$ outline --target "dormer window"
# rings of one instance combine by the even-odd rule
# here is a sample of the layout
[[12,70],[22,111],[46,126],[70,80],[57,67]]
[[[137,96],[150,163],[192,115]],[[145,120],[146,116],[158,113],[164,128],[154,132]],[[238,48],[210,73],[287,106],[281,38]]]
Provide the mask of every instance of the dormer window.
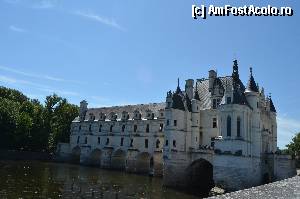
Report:
[[217,100],[215,99],[213,99],[213,109],[216,109],[217,107]]

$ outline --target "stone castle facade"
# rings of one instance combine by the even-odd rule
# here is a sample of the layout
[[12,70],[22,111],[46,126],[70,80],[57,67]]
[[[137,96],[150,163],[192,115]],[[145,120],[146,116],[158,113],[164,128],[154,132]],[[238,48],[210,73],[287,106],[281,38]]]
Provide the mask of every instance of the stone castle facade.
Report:
[[71,128],[70,143],[66,144],[59,144],[58,149],[60,156],[82,164],[87,164],[105,168],[119,169],[137,173],[144,173],[163,177],[164,185],[174,187],[184,187],[194,190],[208,191],[216,184],[230,190],[236,190],[262,184],[262,183],[285,178],[295,175],[295,169],[294,162],[290,157],[277,154],[277,134],[276,111],[275,107],[270,96],[266,96],[263,88],[259,88],[250,69],[250,76],[246,87],[239,78],[238,64],[235,59],[231,76],[219,77],[214,70],[209,71],[209,77],[195,80],[190,79],[186,80],[185,89],[181,90],[178,83],[177,90],[167,92],[166,103],[157,103],[104,108],[88,109],[86,100],[80,103],[80,116],[73,121]]

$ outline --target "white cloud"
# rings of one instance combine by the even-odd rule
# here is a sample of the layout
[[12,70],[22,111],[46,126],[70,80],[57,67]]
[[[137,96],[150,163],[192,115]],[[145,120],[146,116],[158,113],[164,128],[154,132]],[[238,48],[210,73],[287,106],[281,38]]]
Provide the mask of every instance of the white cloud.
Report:
[[24,76],[29,77],[40,79],[48,80],[58,82],[67,82],[74,83],[78,83],[80,82],[70,80],[66,80],[62,78],[55,77],[47,75],[43,75],[39,74],[29,73],[19,70],[13,69],[13,68],[0,65],[0,70],[1,70],[13,73]]
[[300,132],[300,121],[296,120],[292,118],[278,116],[277,119],[277,123],[278,127],[277,132],[278,130],[278,136],[277,141],[278,139],[278,145],[280,148],[284,148],[285,146],[285,145],[289,144],[296,133]]
[[49,9],[55,7],[55,1],[51,0],[42,0],[32,5],[32,8],[37,9]]
[[79,16],[84,17],[88,19],[93,20],[105,25],[115,28],[120,30],[125,31],[125,29],[117,23],[114,19],[110,19],[105,17],[94,14],[90,12],[89,12],[78,11],[73,13]]
[[27,7],[35,9],[47,9],[54,8],[58,1],[59,0],[30,0],[32,1],[26,0],[3,0],[3,2],[10,4],[18,5]]
[[26,85],[36,89],[47,93],[48,94],[56,93],[61,95],[68,96],[79,96],[79,93],[71,91],[55,89],[45,85],[36,83],[30,81],[22,80],[11,77],[0,75],[0,82],[7,84],[14,85]]
[[13,25],[12,25],[8,27],[10,28],[9,29],[12,31],[23,33],[27,32],[28,31],[24,29]]

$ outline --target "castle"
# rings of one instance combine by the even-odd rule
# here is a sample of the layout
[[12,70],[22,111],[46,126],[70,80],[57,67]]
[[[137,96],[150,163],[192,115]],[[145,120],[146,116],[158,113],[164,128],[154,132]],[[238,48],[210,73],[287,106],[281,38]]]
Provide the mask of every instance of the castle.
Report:
[[231,76],[219,77],[216,71],[210,69],[208,78],[194,80],[190,79],[186,80],[184,92],[179,86],[179,79],[176,91],[167,91],[166,102],[147,104],[88,109],[86,100],[80,103],[80,114],[72,123],[71,128],[70,143],[59,143],[58,150],[60,157],[67,158],[71,161],[106,168],[125,170],[129,172],[148,174],[156,176],[163,176],[164,185],[174,187],[184,187],[188,189],[206,192],[216,184],[228,190],[236,190],[290,177],[296,174],[294,163],[290,156],[277,154],[277,134],[276,109],[270,96],[265,96],[264,88],[259,88],[250,69],[250,75],[246,88],[239,77],[238,64],[236,59],[233,64],[233,70]]

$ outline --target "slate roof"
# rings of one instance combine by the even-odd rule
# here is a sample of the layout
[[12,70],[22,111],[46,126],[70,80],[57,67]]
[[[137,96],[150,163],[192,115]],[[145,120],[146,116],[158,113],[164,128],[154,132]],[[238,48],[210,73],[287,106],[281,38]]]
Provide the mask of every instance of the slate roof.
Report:
[[149,110],[151,110],[155,115],[156,118],[160,109],[165,109],[165,103],[150,103],[148,104],[139,104],[135,105],[115,106],[111,107],[93,108],[89,108],[86,114],[86,120],[89,119],[89,114],[92,113],[93,113],[97,120],[99,119],[99,115],[101,112],[107,115],[107,116],[112,112],[116,113],[117,115],[117,119],[121,119],[122,115],[122,112],[125,111],[129,113],[130,118],[134,117],[133,116],[134,111],[137,110],[141,112],[143,119],[146,115],[146,111]]
[[271,98],[270,99],[270,110],[271,112],[275,112],[276,114],[276,109]]
[[[210,101],[211,94],[209,91],[209,79],[198,79],[197,82],[197,86],[200,102],[200,109],[209,109],[211,106],[211,99]],[[226,76],[224,77],[218,77],[222,84],[225,89],[226,85],[227,84],[232,85],[232,77],[230,76]]]
[[250,68],[250,76],[247,86],[247,90],[257,92],[259,92],[259,90],[252,74],[252,68]]

